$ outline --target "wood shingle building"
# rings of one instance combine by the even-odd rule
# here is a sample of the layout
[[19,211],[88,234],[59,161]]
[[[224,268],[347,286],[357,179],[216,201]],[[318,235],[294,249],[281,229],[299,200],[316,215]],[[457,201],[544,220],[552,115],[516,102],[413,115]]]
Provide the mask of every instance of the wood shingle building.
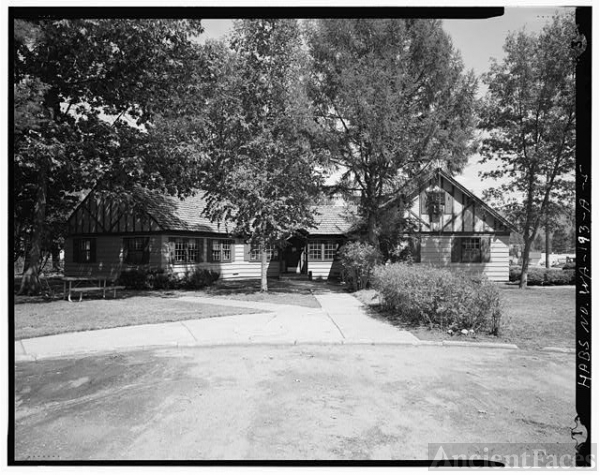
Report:
[[[201,194],[182,200],[149,192],[141,192],[135,198],[135,206],[91,191],[74,211],[68,221],[68,235],[65,245],[65,275],[79,277],[102,275],[114,278],[129,268],[163,269],[168,272],[183,273],[196,267],[217,270],[223,279],[251,279],[260,277],[260,256],[258,250],[246,242],[244,237],[232,234],[232,223],[213,223],[202,213],[207,204]],[[508,221],[442,170],[437,169],[416,179],[410,188],[386,205],[387,211],[396,209],[417,223],[417,231],[405,235],[414,243],[413,255],[416,263],[459,269],[497,281],[507,281],[509,270],[509,239],[511,226]],[[274,277],[286,274],[303,274],[325,279],[339,277],[341,269],[337,250],[348,239],[351,228],[348,206],[316,206],[316,229],[300,230],[288,239],[284,247],[269,249],[268,276]]]

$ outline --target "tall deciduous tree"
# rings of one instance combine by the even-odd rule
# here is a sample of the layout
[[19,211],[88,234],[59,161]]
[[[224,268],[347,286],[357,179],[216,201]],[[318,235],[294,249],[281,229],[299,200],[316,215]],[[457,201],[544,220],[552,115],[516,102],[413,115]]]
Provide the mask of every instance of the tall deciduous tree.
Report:
[[378,245],[382,205],[427,163],[435,162],[451,172],[461,170],[469,154],[474,121],[473,116],[475,102],[476,80],[472,72],[464,73],[461,59],[438,20],[388,19],[328,19],[312,22],[308,28],[308,43],[313,60],[312,97],[318,107],[318,122],[323,127],[324,139],[331,153],[331,162],[339,166],[343,173],[339,185],[342,190],[357,189],[361,192],[361,212],[367,224],[367,237],[371,244]]
[[530,251],[541,225],[545,223],[551,202],[564,203],[570,199],[574,189],[575,149],[575,72],[577,52],[571,48],[571,42],[578,37],[573,15],[556,16],[539,34],[528,34],[523,31],[509,35],[504,46],[506,56],[501,62],[493,61],[490,71],[483,78],[489,89],[482,111],[482,128],[490,133],[481,148],[483,162],[495,160],[498,166],[496,170],[482,174],[482,176],[506,180],[487,195],[499,198],[517,194],[505,207],[513,221],[522,231],[524,243],[520,288],[526,287]]
[[208,103],[209,114],[200,121],[192,115],[191,120],[198,123],[186,128],[188,139],[195,133],[201,134],[196,141],[188,140],[192,150],[201,150],[202,189],[206,192],[209,214],[214,220],[227,219],[236,223],[235,232],[246,237],[259,248],[261,256],[261,291],[267,291],[267,249],[300,228],[309,229],[314,223],[311,197],[315,195],[321,182],[321,176],[316,167],[319,157],[311,143],[314,125],[312,109],[306,93],[305,59],[297,20],[257,19],[236,22],[228,50],[215,43],[207,45],[207,57],[214,58],[211,71],[216,79]]
[[17,19],[14,24],[14,111],[13,172],[15,179],[15,222],[25,242],[26,263],[20,292],[34,293],[39,290],[39,266],[44,240],[58,238],[49,234],[52,217],[65,212],[72,203],[73,193],[94,187],[126,192],[134,185],[141,184],[175,194],[189,193],[192,184],[188,173],[179,178],[176,173],[179,168],[157,153],[151,124],[154,114],[168,106],[169,91],[189,83],[187,63],[197,60],[198,50],[192,39],[203,31],[199,21],[143,20],[110,19],[98,20],[35,19],[26,21]]

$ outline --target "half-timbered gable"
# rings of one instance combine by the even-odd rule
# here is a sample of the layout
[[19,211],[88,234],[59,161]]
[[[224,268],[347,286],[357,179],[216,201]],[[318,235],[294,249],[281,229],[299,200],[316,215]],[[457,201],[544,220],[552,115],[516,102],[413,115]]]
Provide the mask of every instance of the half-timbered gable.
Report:
[[415,262],[419,263],[460,269],[470,274],[481,274],[493,280],[504,281],[508,280],[509,257],[509,239],[512,226],[506,219],[440,168],[416,178],[407,190],[386,206],[391,209],[406,213],[404,217],[414,223],[414,232],[406,233],[406,237],[410,238]]
[[[260,277],[260,257],[257,251],[243,236],[232,234],[234,226],[231,222],[212,222],[205,213],[207,203],[201,192],[182,200],[145,190],[136,190],[128,200],[92,191],[74,211],[68,221],[68,237],[65,244],[65,274],[69,276],[90,276],[105,275],[113,279],[122,272],[133,268],[160,269],[179,274],[199,268],[217,270],[223,279],[247,279]],[[329,278],[340,273],[338,250],[349,226],[342,206],[321,206],[316,209],[317,228],[301,231],[289,239],[287,246],[272,249],[269,253],[268,275],[272,277],[288,272],[310,275],[315,278]]]

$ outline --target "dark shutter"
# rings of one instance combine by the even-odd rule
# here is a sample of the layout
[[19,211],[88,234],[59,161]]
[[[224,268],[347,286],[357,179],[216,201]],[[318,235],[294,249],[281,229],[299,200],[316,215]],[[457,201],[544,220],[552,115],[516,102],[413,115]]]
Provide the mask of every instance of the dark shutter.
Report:
[[420,214],[425,215],[423,214],[428,214],[427,203],[427,196],[426,192],[422,192],[420,195]]
[[235,240],[229,240],[230,248],[230,262],[234,262],[235,260]]
[[491,258],[491,238],[489,237],[485,237],[481,238],[481,244],[482,262],[490,262]]
[[452,240],[451,258],[451,262],[461,262],[461,256],[462,238],[458,237],[453,237]]
[[213,259],[213,254],[212,252],[213,248],[213,244],[214,240],[212,239],[207,239],[207,261],[210,262],[214,262]]
[[123,261],[124,263],[128,263],[128,257],[130,245],[130,238],[123,238]]
[[199,263],[203,261],[203,250],[204,252],[203,245],[203,241],[205,241],[201,238],[197,238],[196,240],[197,252],[196,263]]
[[79,253],[80,245],[81,240],[79,239],[74,238],[72,241],[73,245],[73,261],[74,263],[78,263],[80,261],[79,257]]
[[142,260],[142,264],[149,264],[150,253],[149,244],[149,237],[148,237],[144,239],[144,244]]
[[169,238],[168,246],[169,252],[169,264],[173,265],[175,261],[175,239],[173,238]]
[[90,262],[95,263],[96,261],[96,240],[97,239],[93,238],[91,239],[90,240]]
[[452,204],[453,199],[451,195],[446,190],[444,193],[445,199],[444,214],[452,214],[452,210],[453,202]]
[[252,247],[250,243],[245,243],[244,246],[244,260],[246,261],[250,261],[251,259],[251,249]]

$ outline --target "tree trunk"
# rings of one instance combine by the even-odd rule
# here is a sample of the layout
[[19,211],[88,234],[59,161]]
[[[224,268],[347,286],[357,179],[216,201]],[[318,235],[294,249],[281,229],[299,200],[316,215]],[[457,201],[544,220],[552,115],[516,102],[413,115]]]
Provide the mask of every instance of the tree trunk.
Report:
[[551,243],[550,228],[548,224],[546,224],[545,229],[545,246],[546,260],[545,264],[546,268],[550,268],[550,259]]
[[373,211],[369,210],[368,212],[367,225],[367,239],[368,243],[375,247],[377,249],[379,249],[379,243],[377,229],[377,219],[376,215]]
[[60,250],[58,246],[59,245],[53,244],[51,248],[51,254],[53,271],[57,273],[61,271],[60,260]]
[[261,292],[268,292],[267,271],[268,264],[267,257],[267,252],[264,238],[261,238],[260,241],[261,265]]
[[520,289],[526,288],[527,284],[527,276],[529,264],[529,257],[531,246],[533,242],[535,236],[531,236],[527,239],[525,239],[525,243],[522,260],[523,258],[521,273],[521,277],[519,285]]
[[21,284],[18,294],[21,295],[26,293],[28,295],[39,294],[41,287],[39,277],[41,258],[41,250],[45,221],[47,190],[47,175],[46,164],[42,163],[39,174],[38,187],[34,212],[29,252],[27,252],[26,256]]

